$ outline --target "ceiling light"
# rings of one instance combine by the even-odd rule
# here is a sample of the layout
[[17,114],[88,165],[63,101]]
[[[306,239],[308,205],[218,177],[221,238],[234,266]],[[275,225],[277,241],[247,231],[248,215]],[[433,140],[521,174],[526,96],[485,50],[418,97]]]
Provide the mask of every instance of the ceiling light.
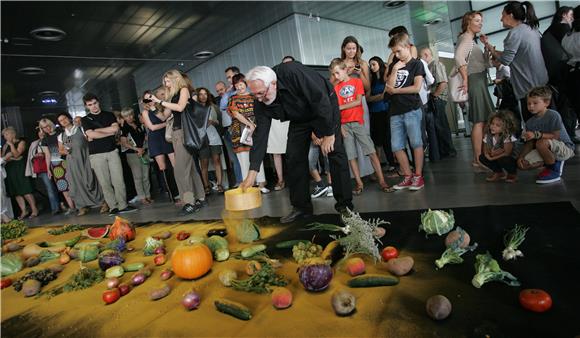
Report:
[[38,67],[24,67],[17,70],[19,72],[22,74],[27,75],[41,75],[46,73],[45,69]]
[[59,94],[59,93],[55,91],[51,91],[50,90],[46,91],[40,92],[37,94],[42,97],[45,96],[58,96]]
[[406,3],[406,1],[402,1],[390,0],[389,1],[385,1],[383,4],[383,7],[388,8],[398,8],[404,6]]
[[39,40],[48,41],[59,41],[65,38],[66,37],[66,33],[62,30],[58,28],[52,27],[41,27],[31,31],[30,34],[35,38]]
[[425,26],[425,27],[438,24],[442,22],[442,19],[440,18],[434,18],[436,19],[429,20],[424,22],[423,26]]
[[205,51],[201,51],[194,54],[194,58],[195,57],[199,59],[205,59],[209,58],[214,55],[214,52],[209,51],[207,50],[203,50]]

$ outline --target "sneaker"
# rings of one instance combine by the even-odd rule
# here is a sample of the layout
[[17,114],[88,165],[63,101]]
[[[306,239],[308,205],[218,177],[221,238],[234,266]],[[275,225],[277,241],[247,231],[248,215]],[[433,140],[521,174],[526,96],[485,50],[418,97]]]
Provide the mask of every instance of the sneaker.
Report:
[[264,186],[265,187],[261,187],[259,188],[262,194],[266,194],[270,193],[270,190]]
[[125,213],[136,212],[138,209],[132,206],[128,205],[127,207],[123,209],[118,211],[118,213],[124,214]]
[[200,210],[203,206],[204,207],[208,206],[208,202],[207,199],[201,200],[197,199],[199,200],[196,200],[194,204],[195,204],[195,206],[199,207]]
[[109,212],[109,216],[114,216],[118,214],[119,213],[119,209],[115,208],[111,209]]
[[328,192],[329,188],[329,186],[322,186],[316,185],[312,194],[311,193],[311,198],[317,198]]
[[69,208],[64,214],[66,216],[68,216],[76,212],[77,210],[73,208]]
[[332,197],[334,196],[332,186],[328,186],[328,190],[326,194],[327,197]]
[[564,162],[565,161],[555,161],[555,162],[552,167],[553,170],[557,172],[561,176],[563,172]]
[[186,203],[188,204],[185,204],[179,214],[180,216],[184,216],[192,214],[199,211],[200,209],[199,205]]
[[413,176],[404,176],[404,179],[400,183],[393,186],[394,189],[397,190],[402,190],[407,189],[411,187],[413,183]]
[[134,197],[134,198],[127,202],[130,204],[134,204],[136,203],[141,199],[137,196]]
[[536,180],[537,185],[538,184],[544,184],[556,182],[560,181],[560,173],[556,171],[546,167],[538,176]]
[[409,188],[410,190],[415,191],[422,189],[424,186],[424,180],[423,176],[419,176],[415,175],[412,179],[412,183],[410,187]]

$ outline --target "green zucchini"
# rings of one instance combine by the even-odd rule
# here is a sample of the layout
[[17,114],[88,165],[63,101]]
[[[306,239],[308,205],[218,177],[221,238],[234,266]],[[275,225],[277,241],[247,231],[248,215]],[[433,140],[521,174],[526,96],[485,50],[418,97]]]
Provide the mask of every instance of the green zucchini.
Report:
[[215,300],[214,304],[219,312],[225,313],[242,320],[248,320],[252,318],[252,315],[249,309],[245,305],[227,300],[222,298]]
[[124,271],[129,272],[137,271],[145,267],[145,264],[141,262],[137,262],[135,263],[123,264],[122,266],[124,270]]
[[351,279],[347,282],[347,285],[352,288],[368,287],[389,286],[397,285],[399,282],[399,278],[392,276],[376,274],[365,274],[367,275],[358,276]]
[[280,242],[275,245],[275,248],[282,249],[293,248],[293,246],[301,242],[306,244],[310,242],[309,240],[299,239],[301,240],[291,240]]
[[266,245],[262,244],[257,244],[259,245],[254,245],[243,249],[241,252],[242,257],[247,258],[248,258],[254,255],[259,252],[263,251],[267,248]]

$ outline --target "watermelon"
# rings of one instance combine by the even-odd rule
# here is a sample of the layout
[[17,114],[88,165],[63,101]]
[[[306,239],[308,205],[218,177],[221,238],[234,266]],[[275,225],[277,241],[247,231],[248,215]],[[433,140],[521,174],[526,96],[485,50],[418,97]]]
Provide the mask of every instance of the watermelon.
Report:
[[83,233],[86,237],[93,239],[97,239],[106,237],[109,233],[110,225],[106,225],[108,226],[89,228],[84,230]]

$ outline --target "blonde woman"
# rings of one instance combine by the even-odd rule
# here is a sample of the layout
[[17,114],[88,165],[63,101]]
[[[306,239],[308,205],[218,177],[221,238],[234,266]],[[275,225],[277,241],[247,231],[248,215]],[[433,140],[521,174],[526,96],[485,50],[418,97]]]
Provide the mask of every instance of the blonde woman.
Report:
[[182,128],[182,116],[187,107],[190,103],[191,95],[187,80],[183,76],[178,70],[170,70],[163,75],[162,80],[163,84],[166,88],[166,97],[169,102],[160,99],[150,93],[147,98],[160,105],[164,110],[163,114],[167,119],[172,113],[174,117],[172,138],[175,155],[175,177],[182,201],[184,204],[180,215],[188,215],[198,211],[206,204],[205,199],[205,194],[200,175],[196,168],[193,156],[187,150],[184,146],[184,136]]
[[10,126],[2,129],[2,134],[5,140],[5,144],[2,148],[2,162],[4,163],[7,177],[5,181],[6,185],[6,189],[9,197],[14,197],[16,200],[21,212],[18,218],[21,220],[29,216],[26,207],[26,201],[29,205],[31,210],[30,218],[38,216],[38,211],[33,193],[34,188],[30,177],[25,176],[26,158],[26,142],[17,138],[16,130]]
[[44,153],[48,170],[47,173],[48,177],[54,181],[58,191],[64,196],[68,209],[64,215],[70,215],[76,211],[75,205],[69,193],[69,183],[66,177],[66,162],[61,156],[59,151],[58,140],[59,133],[56,132],[55,124],[49,119],[44,118],[39,121],[39,128],[44,132],[45,136],[40,143],[41,148]]
[[483,133],[486,121],[491,113],[495,111],[492,99],[487,88],[487,68],[491,67],[489,56],[475,41],[476,36],[481,32],[483,23],[483,17],[481,13],[476,11],[471,11],[464,14],[462,21],[462,32],[459,36],[455,54],[455,60],[456,66],[463,80],[463,83],[460,89],[468,93],[468,113],[469,121],[473,123],[471,138],[473,154],[473,160],[472,165],[476,168],[481,166],[479,158],[482,153]]

